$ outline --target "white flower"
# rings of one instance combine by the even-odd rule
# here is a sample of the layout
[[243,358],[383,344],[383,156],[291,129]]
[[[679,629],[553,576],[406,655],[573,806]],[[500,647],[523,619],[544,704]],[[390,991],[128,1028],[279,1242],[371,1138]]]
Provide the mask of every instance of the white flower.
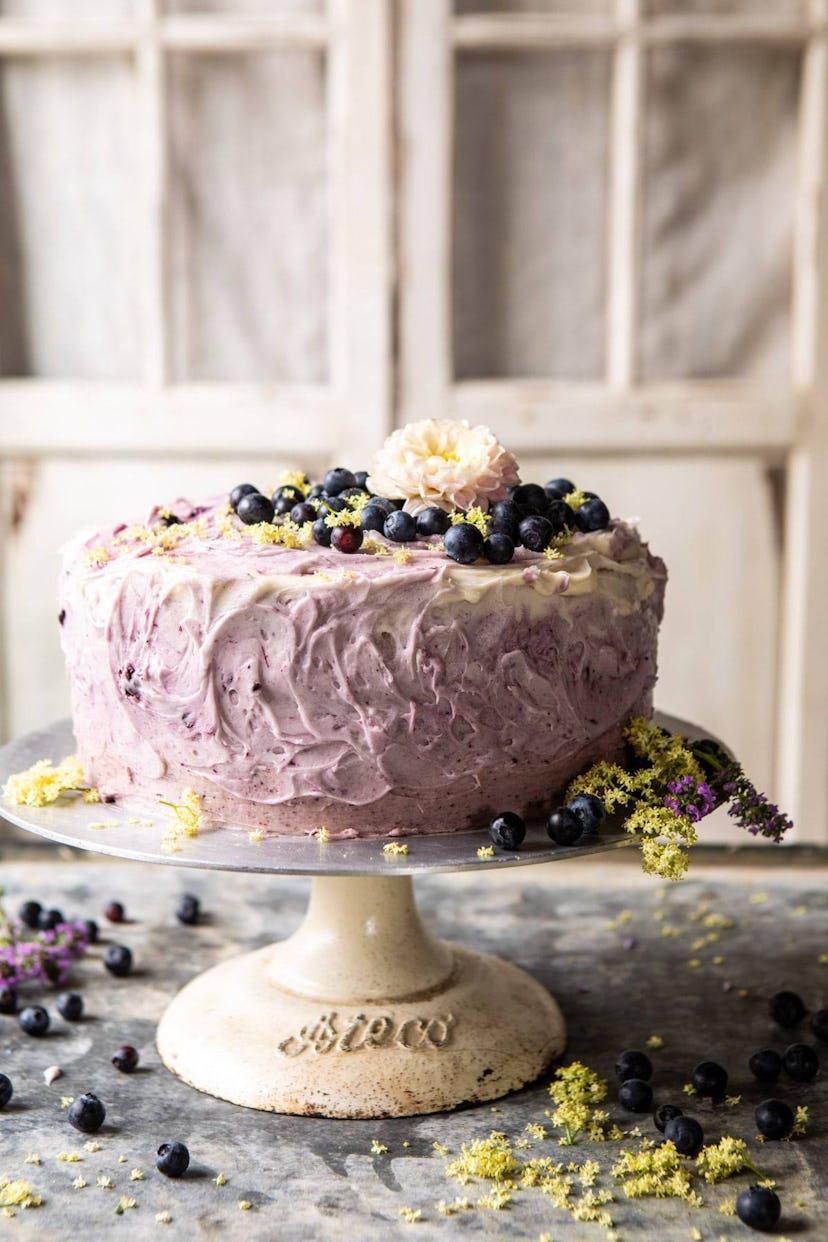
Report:
[[393,432],[375,456],[367,485],[375,494],[392,498],[405,498],[405,511],[415,514],[432,505],[449,512],[455,508],[466,510],[476,505],[485,511],[492,502],[507,498],[507,488],[520,482],[517,464],[513,455],[503,448],[489,429],[483,426],[470,428],[466,421],[440,420],[431,419],[409,424]]

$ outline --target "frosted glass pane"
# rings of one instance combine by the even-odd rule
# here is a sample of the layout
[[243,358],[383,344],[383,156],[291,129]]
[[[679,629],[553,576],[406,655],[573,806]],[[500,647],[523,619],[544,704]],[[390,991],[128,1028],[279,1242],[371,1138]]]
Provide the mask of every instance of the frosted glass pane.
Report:
[[45,20],[66,23],[70,22],[105,21],[109,22],[134,16],[134,0],[0,0],[0,16],[31,20]]
[[512,12],[542,13],[559,12],[570,14],[589,14],[600,13],[605,14],[611,12],[614,0],[454,0],[454,11],[458,14]]
[[784,379],[789,371],[792,243],[796,170],[797,101],[801,61],[799,52],[791,48],[684,46],[656,48],[649,58],[645,120],[641,368],[646,378],[737,376]]
[[490,54],[458,57],[456,77],[456,126],[454,150],[453,251],[454,370],[457,378],[515,376],[596,377],[602,372],[604,353],[604,290],[609,58],[604,52],[569,51],[547,55]]
[[776,19],[804,17],[806,8],[805,0],[645,0],[645,11],[649,16],[696,14],[767,16]]
[[172,304],[174,373],[178,379],[323,381],[327,372],[326,290],[327,282],[327,211],[324,59],[315,53],[295,52],[170,58],[170,167],[172,194],[171,228],[173,265]]
[[287,13],[319,13],[324,11],[326,0],[164,0],[166,11],[170,13],[188,13],[209,12],[240,13],[281,16]]
[[9,376],[117,378],[139,373],[139,351],[135,290],[138,228],[134,171],[135,106],[132,71],[128,60],[12,59],[0,64],[0,373]]

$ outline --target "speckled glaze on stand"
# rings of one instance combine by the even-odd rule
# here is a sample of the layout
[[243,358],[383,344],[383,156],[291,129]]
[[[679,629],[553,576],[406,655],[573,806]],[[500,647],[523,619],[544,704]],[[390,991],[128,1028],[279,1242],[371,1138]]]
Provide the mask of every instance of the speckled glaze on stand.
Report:
[[[378,840],[319,843],[304,839],[270,838],[254,846],[239,829],[217,828],[183,843],[180,854],[161,850],[162,827],[137,827],[129,822],[137,809],[124,801],[104,810],[113,825],[103,831],[90,829],[91,808],[81,803],[25,809],[4,803],[1,811],[12,823],[63,844],[138,860],[190,867],[313,875],[312,895],[303,924],[288,939],[219,964],[191,981],[168,1006],[158,1028],[158,1047],[165,1065],[183,1080],[206,1093],[255,1109],[346,1118],[392,1117],[427,1113],[497,1098],[534,1080],[562,1053],[567,1037],[559,1005],[537,981],[511,963],[439,940],[423,924],[416,908],[411,877],[416,873],[523,865],[612,848],[632,841],[624,832],[604,833],[587,846],[557,847],[535,826],[519,854],[501,854],[483,863],[476,855],[481,833],[457,833],[409,838],[409,855],[387,859]],[[73,749],[68,721],[16,740],[0,750],[0,782],[40,758],[60,759]],[[684,721],[658,715],[658,722],[689,737],[703,732]]]

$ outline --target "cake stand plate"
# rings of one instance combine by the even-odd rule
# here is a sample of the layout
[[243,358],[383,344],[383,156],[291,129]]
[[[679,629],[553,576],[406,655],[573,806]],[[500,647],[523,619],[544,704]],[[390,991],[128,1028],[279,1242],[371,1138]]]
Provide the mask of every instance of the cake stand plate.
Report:
[[[531,825],[522,851],[481,861],[476,850],[488,840],[482,832],[438,834],[408,838],[408,855],[384,856],[382,840],[325,841],[272,836],[254,844],[245,830],[222,826],[183,840],[180,852],[165,853],[161,843],[167,827],[165,808],[159,807],[149,827],[146,807],[125,799],[111,805],[88,805],[76,799],[42,808],[17,807],[2,799],[0,811],[13,824],[62,844],[140,861],[201,868],[313,876],[311,898],[303,923],[289,939],[219,964],[188,983],[168,1006],[158,1028],[158,1047],[166,1067],[196,1088],[239,1105],[286,1113],[362,1118],[419,1114],[495,1099],[534,1080],[563,1052],[567,1036],[560,1008],[544,987],[513,964],[437,939],[419,918],[411,880],[414,874],[522,865],[577,856],[630,843],[631,838],[620,830],[603,832],[588,843],[569,848],[552,846],[539,823]],[[75,749],[69,721],[22,737],[0,749],[0,783],[41,758],[60,759]],[[658,722],[686,736],[703,736],[701,729],[662,714]]]

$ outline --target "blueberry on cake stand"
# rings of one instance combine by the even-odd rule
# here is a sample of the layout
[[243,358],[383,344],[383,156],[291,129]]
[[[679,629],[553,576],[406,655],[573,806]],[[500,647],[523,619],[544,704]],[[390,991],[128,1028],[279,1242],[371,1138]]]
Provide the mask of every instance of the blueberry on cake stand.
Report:
[[[532,825],[521,850],[481,861],[476,851],[489,840],[482,831],[409,837],[407,854],[384,855],[384,839],[337,840],[273,837],[252,844],[246,831],[228,828],[204,829],[171,854],[162,848],[166,816],[159,813],[153,826],[135,824],[148,813],[127,800],[95,809],[79,800],[40,808],[0,805],[9,822],[61,844],[138,861],[195,868],[312,877],[311,898],[302,924],[288,939],[219,963],[187,984],[168,1006],[158,1028],[158,1047],[166,1067],[195,1088],[240,1105],[277,1112],[347,1118],[402,1116],[450,1109],[462,1104],[493,1100],[538,1078],[563,1051],[567,1037],[561,1010],[545,988],[524,971],[507,961],[440,940],[421,920],[414,898],[413,878],[421,874],[510,867],[561,860],[630,843],[626,833],[606,831],[576,848],[552,845],[540,824]],[[42,758],[60,759],[75,749],[70,723],[65,721],[12,742],[0,751],[0,783]],[[659,716],[660,723],[687,736],[702,734],[687,723]],[[105,829],[89,827],[94,820],[108,822]]]

